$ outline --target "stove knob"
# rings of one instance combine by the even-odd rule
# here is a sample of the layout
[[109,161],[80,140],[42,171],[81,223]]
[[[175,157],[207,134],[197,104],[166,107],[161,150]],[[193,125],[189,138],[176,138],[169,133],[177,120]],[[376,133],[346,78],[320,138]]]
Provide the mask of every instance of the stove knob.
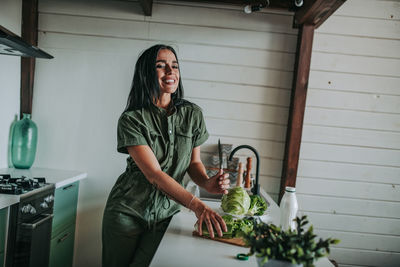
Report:
[[49,203],[53,202],[54,198],[54,196],[52,195],[47,196],[44,200],[45,200],[45,202]]
[[27,213],[35,214],[36,213],[36,209],[30,204],[26,204],[28,205],[24,205],[21,209],[21,212],[26,214]]
[[41,208],[46,209],[49,207],[47,203],[45,201],[41,203],[40,206]]
[[29,206],[31,206],[29,203],[28,205],[24,205],[21,209],[21,212],[27,214],[25,213],[29,213]]
[[31,214],[36,214],[36,210],[33,206],[30,211]]

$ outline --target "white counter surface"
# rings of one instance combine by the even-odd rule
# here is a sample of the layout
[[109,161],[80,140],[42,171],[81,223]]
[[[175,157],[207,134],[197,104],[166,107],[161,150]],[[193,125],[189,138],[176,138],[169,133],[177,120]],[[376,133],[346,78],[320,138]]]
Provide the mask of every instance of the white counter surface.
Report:
[[[88,176],[85,172],[77,171],[61,170],[42,168],[21,169],[9,168],[0,169],[0,174],[10,174],[12,178],[24,176],[29,178],[38,177],[42,177],[46,178],[46,183],[54,183],[56,188],[62,187],[63,186],[85,178]],[[4,208],[19,202],[21,196],[17,195],[0,194],[0,209]]]
[[[248,253],[250,249],[207,239],[192,236],[196,219],[195,214],[186,208],[182,208],[181,212],[173,217],[169,226],[151,263],[150,267],[202,267],[206,266],[211,267],[221,267],[228,266],[230,267],[257,266],[255,256],[250,257],[248,261],[241,261],[236,259],[237,253]],[[267,202],[272,201],[266,218],[276,224],[279,219],[279,208],[268,195]],[[314,263],[318,267],[333,267],[327,258],[323,258]],[[205,201],[212,209],[217,209],[221,203],[213,201]],[[261,195],[265,196],[266,194],[263,189]]]

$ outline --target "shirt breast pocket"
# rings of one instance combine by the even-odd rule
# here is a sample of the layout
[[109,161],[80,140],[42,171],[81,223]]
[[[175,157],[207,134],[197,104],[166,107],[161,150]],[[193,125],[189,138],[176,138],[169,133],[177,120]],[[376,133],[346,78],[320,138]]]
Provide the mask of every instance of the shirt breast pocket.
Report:
[[178,153],[178,157],[182,157],[189,156],[190,159],[190,157],[193,147],[193,134],[191,130],[186,128],[177,127],[176,130],[176,152]]

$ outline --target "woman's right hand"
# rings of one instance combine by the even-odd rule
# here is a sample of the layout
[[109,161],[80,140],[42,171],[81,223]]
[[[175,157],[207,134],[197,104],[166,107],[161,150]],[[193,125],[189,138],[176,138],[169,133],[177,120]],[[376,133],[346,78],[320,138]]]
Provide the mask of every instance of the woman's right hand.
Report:
[[227,227],[225,222],[221,216],[216,212],[209,207],[200,200],[196,198],[196,202],[193,209],[198,220],[197,222],[198,228],[198,232],[201,237],[202,233],[202,226],[203,222],[205,223],[209,232],[211,238],[214,238],[214,229],[215,229],[219,237],[222,237],[223,233],[221,232],[227,232]]

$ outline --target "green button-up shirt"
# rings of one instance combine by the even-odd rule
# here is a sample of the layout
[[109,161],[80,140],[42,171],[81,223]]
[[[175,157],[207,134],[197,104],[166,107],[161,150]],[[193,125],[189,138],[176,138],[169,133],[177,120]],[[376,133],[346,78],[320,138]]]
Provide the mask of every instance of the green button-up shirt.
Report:
[[[162,170],[181,184],[190,162],[192,149],[204,143],[207,139],[208,135],[201,109],[196,105],[185,100],[181,105],[175,107],[174,112],[170,115],[163,109],[155,106],[145,109],[124,112],[118,122],[118,144],[117,151],[128,154],[127,147],[138,145],[149,145],[156,157]],[[120,175],[109,196],[106,207],[106,211],[115,211],[120,212],[141,218],[149,223],[157,222],[169,217],[179,211],[179,205],[175,202],[170,200],[147,180],[131,157],[127,157],[127,170]]]

